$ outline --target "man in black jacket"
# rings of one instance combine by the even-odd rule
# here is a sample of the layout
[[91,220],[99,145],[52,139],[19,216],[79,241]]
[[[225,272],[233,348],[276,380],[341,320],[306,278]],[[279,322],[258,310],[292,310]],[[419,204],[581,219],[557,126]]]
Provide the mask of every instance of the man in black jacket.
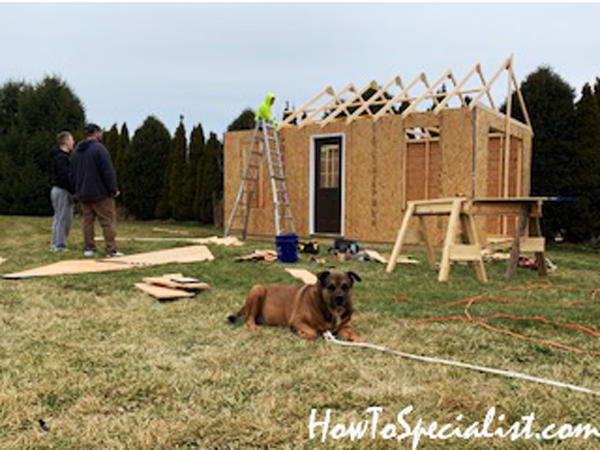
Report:
[[85,128],[86,139],[78,145],[71,159],[71,171],[76,195],[80,202],[83,216],[83,233],[85,245],[84,256],[93,257],[96,253],[96,249],[94,237],[94,222],[97,217],[103,231],[107,256],[121,256],[116,247],[116,214],[114,198],[119,195],[114,167],[109,152],[101,143],[102,131],[97,124],[89,124]]
[[74,146],[74,140],[72,134],[65,131],[57,135],[57,145],[51,149],[51,201],[54,211],[52,227],[52,250],[56,252],[61,252],[65,250],[67,238],[70,231],[73,219],[73,187],[70,170],[70,155]]

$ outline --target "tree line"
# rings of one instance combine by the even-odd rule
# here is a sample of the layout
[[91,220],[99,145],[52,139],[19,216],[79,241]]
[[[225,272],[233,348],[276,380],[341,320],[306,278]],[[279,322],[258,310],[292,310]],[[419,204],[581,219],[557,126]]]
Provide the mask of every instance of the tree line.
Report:
[[[542,224],[544,235],[549,238],[561,237],[570,242],[597,242],[600,237],[600,77],[592,84],[586,82],[577,101],[575,89],[549,66],[541,66],[525,78],[520,87],[526,104],[534,132],[532,147],[531,196],[541,196],[558,197],[557,201],[545,203]],[[513,108],[513,116],[519,120],[524,121],[520,108]],[[512,100],[514,105],[518,101],[515,93]]]
[[[141,220],[166,219],[197,221],[203,223],[219,223],[222,219],[223,180],[223,146],[215,133],[211,132],[206,139],[201,123],[193,126],[189,138],[182,120],[173,136],[158,118],[150,115],[131,137],[126,122],[119,127],[115,124],[103,134],[103,143],[111,155],[122,196],[118,199],[120,211]],[[0,87],[0,214],[43,215],[52,214],[49,193],[50,148],[54,145],[57,133],[61,131],[70,131],[78,142],[82,140],[86,117],[83,104],[66,82],[58,77],[50,76],[35,84],[10,81]]]
[[[578,242],[600,239],[600,78],[585,84],[577,101],[575,89],[549,66],[541,66],[527,76],[520,86],[534,130],[532,154],[532,195],[558,197],[560,201],[546,203],[542,224],[545,236],[552,239],[560,236],[569,241]],[[201,124],[194,126],[188,135],[182,120],[173,137],[157,117],[151,116],[134,133],[132,139],[126,124],[112,126],[104,135],[104,143],[111,154],[122,193],[120,207],[136,218],[144,220],[157,218],[217,223],[222,222],[223,176],[223,145],[212,131],[206,138]],[[50,75],[37,84],[9,81],[0,87],[0,214],[51,215],[49,196],[49,150],[58,131],[71,130],[76,140],[81,140],[86,118],[83,104],[64,80]],[[228,131],[254,128],[254,112],[247,108],[228,126]],[[520,108],[512,108],[513,117],[524,121]],[[511,102],[518,104],[516,96]]]

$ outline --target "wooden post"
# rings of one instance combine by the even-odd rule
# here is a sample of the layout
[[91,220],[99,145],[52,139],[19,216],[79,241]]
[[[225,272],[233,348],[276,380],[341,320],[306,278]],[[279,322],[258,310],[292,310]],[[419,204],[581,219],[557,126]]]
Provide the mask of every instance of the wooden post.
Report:
[[413,202],[409,202],[407,211],[406,212],[400,229],[397,238],[395,245],[386,270],[388,273],[394,271],[397,261],[402,249],[403,244],[408,228],[410,220],[413,214],[415,207]]
[[427,258],[429,266],[432,270],[436,270],[435,253],[428,231],[426,227],[425,217],[419,214],[420,229],[426,248]]
[[429,163],[430,157],[429,159],[430,153],[430,139],[425,140],[425,171],[424,176],[425,188],[424,192],[425,196],[424,197],[425,199],[429,199]]
[[[407,209],[407,176],[408,168],[407,170],[408,156],[408,141],[406,137],[406,133],[405,132],[402,140],[401,157],[401,164],[402,166],[401,171],[402,181],[401,179],[402,187],[402,192],[401,207],[403,211]],[[405,126],[403,120],[402,126]]]
[[[538,270],[539,276],[547,276],[548,274],[545,252],[535,252],[536,263]],[[539,210],[538,212],[530,223],[530,235],[538,237],[542,237],[542,234],[540,221]]]
[[[503,190],[502,195],[505,199],[509,197],[509,186],[510,164],[510,157],[511,141],[510,128],[512,108],[512,81],[509,76],[508,81],[507,101],[505,123],[504,161],[504,169]],[[502,228],[504,232],[508,233],[508,219],[506,216],[502,218],[503,222]]]
[[508,267],[505,275],[507,279],[513,278],[518,264],[520,253],[520,244],[521,236],[523,236],[527,228],[531,211],[529,204],[525,203],[521,207],[521,211],[519,215],[518,223],[515,232],[515,237],[512,246]]
[[462,198],[458,198],[453,201],[452,208],[449,219],[448,227],[443,250],[440,270],[438,278],[438,281],[443,282],[448,281],[450,269],[450,254],[452,245],[454,244],[460,223],[459,218],[460,216],[460,212],[463,200]]
[[487,283],[488,280],[483,261],[481,257],[481,243],[479,239],[473,214],[471,213],[461,214],[461,221],[465,235],[464,236],[467,243],[476,246],[479,250],[479,258],[476,260],[468,262],[474,269],[478,278],[481,283]]

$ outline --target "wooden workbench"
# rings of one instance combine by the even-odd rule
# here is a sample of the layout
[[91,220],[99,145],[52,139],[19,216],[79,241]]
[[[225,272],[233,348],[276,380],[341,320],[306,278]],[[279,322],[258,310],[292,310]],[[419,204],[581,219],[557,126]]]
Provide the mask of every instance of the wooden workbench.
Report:
[[541,228],[542,206],[547,197],[515,197],[513,198],[476,198],[467,202],[466,209],[476,216],[518,216],[506,275],[509,279],[514,276],[521,252],[534,252],[539,275],[547,276],[547,270],[545,252],[545,240],[542,235]]
[[506,273],[507,279],[514,276],[521,251],[535,253],[539,275],[547,275],[545,252],[545,242],[542,236],[540,222],[544,197],[492,198],[483,198],[469,199],[465,197],[457,197],[409,202],[387,269],[388,273],[394,270],[406,236],[411,218],[419,217],[421,234],[426,244],[427,256],[430,267],[435,268],[435,255],[424,218],[426,216],[449,216],[438,279],[440,281],[448,281],[451,261],[466,261],[473,267],[480,282],[487,282],[487,277],[481,255],[481,244],[473,216],[518,216],[509,262]]

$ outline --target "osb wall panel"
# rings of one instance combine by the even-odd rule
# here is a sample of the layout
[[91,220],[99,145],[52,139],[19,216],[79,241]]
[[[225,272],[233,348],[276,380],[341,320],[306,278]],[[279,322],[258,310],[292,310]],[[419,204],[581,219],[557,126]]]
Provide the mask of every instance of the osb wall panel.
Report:
[[490,146],[488,114],[480,107],[474,109],[475,125],[474,142],[475,150],[475,183],[473,197],[484,197],[489,196],[488,189],[490,174],[490,156],[492,149]]
[[401,205],[402,201],[402,180],[401,176],[403,135],[400,117],[388,116],[375,122],[369,119],[358,120],[346,127],[347,144],[346,151],[347,158],[346,183],[346,238],[367,241],[389,242],[393,241],[402,217]]
[[377,215],[377,232],[382,242],[391,242],[395,240],[398,228],[403,216],[402,207],[402,152],[405,145],[405,139],[402,124],[403,120],[399,117],[389,116],[378,120],[376,127],[380,122],[381,133],[376,136],[379,157],[376,161],[378,166],[377,191],[376,201],[373,205]]
[[242,151],[242,147],[246,147],[245,141],[249,148],[252,131],[246,131],[230,132],[225,134],[224,147],[224,211],[226,224],[228,223],[229,217],[237,196],[238,191],[243,170],[244,161]]
[[453,197],[457,195],[464,195],[471,196],[473,191],[473,124],[470,111],[466,109],[448,109],[441,112],[441,135],[440,140],[442,161],[441,192],[441,197]]
[[[304,237],[308,235],[309,209],[310,157],[310,131],[306,127],[299,130],[290,127],[282,130],[279,134],[283,153],[287,185],[297,234]],[[271,226],[269,234],[274,234],[274,228]]]
[[346,209],[345,213],[346,225],[346,235],[347,239],[364,240],[368,237],[375,236],[376,223],[377,217],[372,217],[373,210],[374,192],[377,196],[377,166],[376,162],[380,149],[375,147],[375,136],[379,130],[380,123],[375,123],[371,120],[360,119],[349,125],[346,130],[347,141],[346,152]]

